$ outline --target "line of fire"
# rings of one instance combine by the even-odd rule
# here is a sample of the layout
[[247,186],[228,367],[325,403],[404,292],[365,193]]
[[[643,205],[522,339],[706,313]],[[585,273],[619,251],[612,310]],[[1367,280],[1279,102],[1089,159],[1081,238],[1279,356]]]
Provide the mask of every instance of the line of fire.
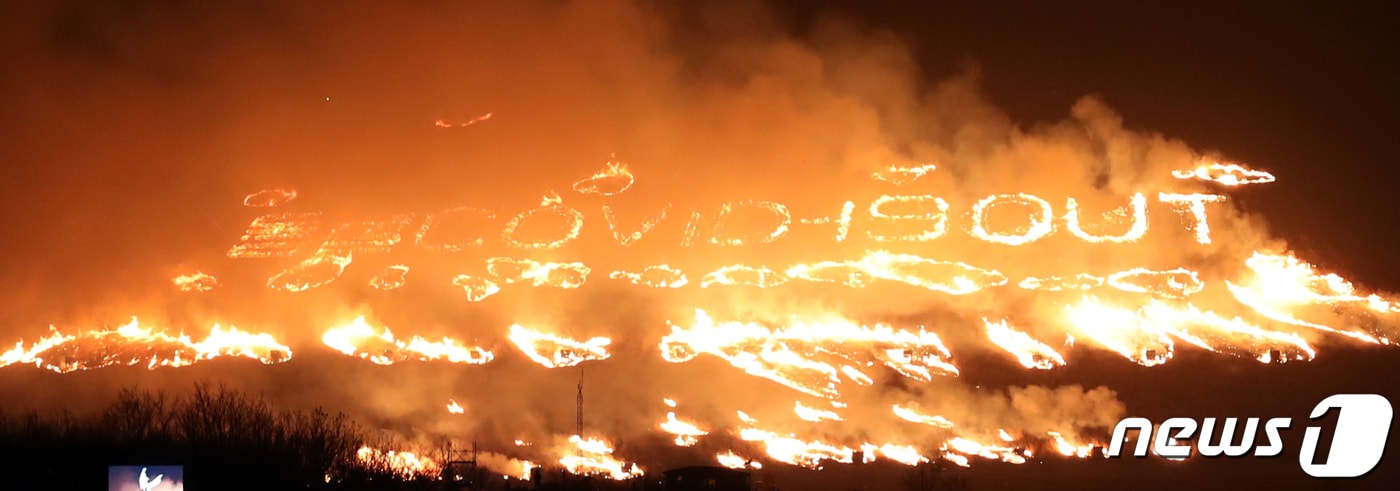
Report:
[[[227,263],[183,271],[169,280],[181,295],[213,296],[226,289],[255,288],[278,295],[308,295],[334,288],[387,297],[418,289],[451,292],[458,303],[486,305],[520,292],[583,290],[597,284],[689,296],[700,303],[666,320],[660,336],[617,340],[639,346],[664,364],[726,366],[792,397],[784,408],[704,408],[688,415],[688,400],[667,397],[655,402],[656,419],[645,424],[678,447],[707,449],[711,461],[658,474],[638,463],[640,455],[618,455],[613,440],[584,426],[584,375],[580,372],[574,433],[526,436],[481,452],[475,443],[447,442],[438,450],[360,448],[355,458],[386,466],[402,478],[436,480],[465,488],[483,486],[488,472],[520,487],[551,488],[594,479],[662,484],[666,490],[747,489],[762,485],[765,464],[815,468],[883,462],[915,467],[932,463],[966,467],[983,460],[1019,465],[1046,457],[1081,459],[1102,457],[1103,429],[963,419],[917,403],[870,396],[883,384],[929,384],[962,374],[950,337],[967,343],[968,333],[894,319],[845,315],[840,308],[758,314],[721,306],[723,297],[781,291],[800,296],[834,289],[857,298],[920,295],[940,299],[975,322],[973,338],[1026,370],[1056,370],[1074,361],[1070,349],[1105,350],[1146,368],[1168,363],[1180,349],[1202,350],[1271,364],[1312,360],[1323,337],[1373,345],[1392,345],[1399,306],[1284,251],[1223,248],[1212,237],[1212,206],[1225,202],[1230,189],[1273,182],[1274,175],[1237,164],[1201,162],[1171,174],[1184,188],[1119,196],[1118,206],[1097,210],[1068,196],[1057,203],[1030,193],[996,194],[956,206],[938,195],[916,193],[918,183],[938,177],[936,165],[882,168],[870,178],[891,191],[864,202],[838,201],[831,215],[805,217],[776,201],[728,201],[709,208],[663,205],[642,213],[613,203],[639,181],[626,165],[616,163],[573,183],[570,199],[549,192],[537,206],[512,214],[481,207],[456,207],[424,214],[404,213],[377,220],[348,219],[297,207],[306,198],[293,189],[268,189],[247,195],[242,205],[256,213],[226,253]],[[28,364],[62,374],[120,365],[164,370],[221,358],[246,358],[274,366],[316,349],[384,367],[408,362],[486,367],[516,355],[546,370],[577,370],[610,362],[617,334],[559,328],[569,319],[501,324],[495,338],[460,339],[387,324],[364,308],[323,329],[317,346],[297,345],[263,332],[214,324],[202,339],[133,318],[118,327],[76,331],[60,329],[34,342],[19,341],[0,355],[0,366]],[[1170,242],[1212,257],[1235,253],[1235,267],[1199,269],[1190,264],[1112,264],[1095,271],[1056,271],[1054,261],[1010,261],[1020,251],[1053,241],[1083,248],[1133,248],[1139,241]],[[620,251],[608,257],[569,258],[574,244],[592,240]],[[468,417],[472,402],[443,397],[442,416]],[[255,284],[233,284],[221,267],[261,271]],[[887,421],[873,426],[847,418],[881,413]],[[798,244],[804,253],[786,254],[784,243]]]
[[283,0],[27,0],[0,3],[0,307],[0,489],[140,491],[821,491],[1375,489],[1400,480],[1391,401],[1400,401],[1400,241],[1395,134],[1400,133],[1400,31],[1386,2],[973,2],[786,0],[461,0],[290,2]]

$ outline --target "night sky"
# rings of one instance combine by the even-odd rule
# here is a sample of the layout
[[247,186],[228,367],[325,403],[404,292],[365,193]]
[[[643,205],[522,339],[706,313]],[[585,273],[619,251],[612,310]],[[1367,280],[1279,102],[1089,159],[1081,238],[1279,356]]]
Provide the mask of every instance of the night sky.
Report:
[[[1251,209],[1272,218],[1269,225],[1300,251],[1364,284],[1387,290],[1400,289],[1400,261],[1394,253],[1400,221],[1395,198],[1396,168],[1395,139],[1400,130],[1400,63],[1394,6],[1297,4],[1254,2],[1095,2],[1057,3],[897,2],[825,2],[816,10],[809,1],[785,7],[795,24],[811,22],[818,12],[835,12],[892,30],[910,41],[921,65],[932,76],[976,63],[993,98],[1018,120],[1028,123],[1056,118],[1071,101],[1086,93],[1100,93],[1135,126],[1153,129],[1273,170],[1281,179],[1268,187],[1236,195]],[[1302,423],[1312,403],[1332,393],[1374,392],[1395,400],[1400,387],[1393,375],[1400,365],[1393,352],[1368,350],[1320,356],[1316,363],[1277,370],[1214,366],[1206,360],[1177,360],[1162,370],[1134,370],[1112,385],[1156,403],[1154,421],[1170,416],[1295,414],[1294,424]],[[1296,453],[1287,452],[1273,462],[1240,460],[1174,465],[1107,462],[1090,471],[1118,474],[1116,483],[1096,485],[1097,477],[1049,473],[1038,486],[1048,488],[1137,486],[1139,477],[1153,488],[1317,489],[1386,488],[1397,479],[1396,440],[1392,436],[1386,458],[1371,475],[1357,482],[1313,482],[1296,467]]]
[[[216,7],[181,1],[146,1],[100,6],[68,1],[6,6],[0,42],[5,78],[0,83],[0,207],[0,297],[0,332],[33,335],[47,322],[77,322],[121,311],[108,301],[128,297],[96,286],[93,277],[145,288],[151,271],[158,283],[182,261],[226,247],[246,219],[207,202],[227,201],[266,183],[296,182],[334,171],[331,188],[367,189],[403,172],[397,165],[364,166],[359,160],[387,159],[403,149],[392,138],[445,113],[461,120],[494,108],[452,95],[455,77],[484,92],[512,85],[485,72],[430,65],[406,75],[375,69],[373,60],[393,59],[395,47],[428,45],[454,37],[439,31],[416,39],[358,10],[342,18],[331,4],[321,7],[343,35],[356,18],[367,42],[351,54],[327,49],[317,24],[318,8]],[[1270,231],[1303,258],[1374,290],[1400,292],[1395,142],[1400,132],[1400,42],[1394,7],[1281,3],[1157,2],[853,2],[785,0],[770,4],[774,34],[820,43],[820,29],[835,23],[905,44],[923,85],[972,73],[989,100],[1023,128],[1064,120],[1076,100],[1095,93],[1134,130],[1152,131],[1275,173],[1278,182],[1230,193],[1241,209],[1266,217]],[[1339,344],[1325,346],[1313,362],[1271,366],[1184,349],[1164,367],[1141,368],[1108,353],[1077,350],[1067,368],[1026,374],[1002,358],[971,356],[961,362],[966,384],[1108,385],[1133,415],[1160,421],[1171,416],[1293,418],[1282,457],[1196,460],[1176,464],[1156,458],[1033,463],[1021,466],[979,463],[962,472],[972,489],[1384,489],[1400,479],[1400,438],[1390,437],[1386,459],[1362,480],[1316,481],[1298,469],[1297,451],[1311,406],[1332,393],[1378,393],[1400,402],[1400,350]],[[714,38],[723,25],[746,31],[752,19],[723,17],[747,9],[730,3],[661,4],[653,6],[677,27],[662,37],[685,50]],[[785,489],[897,489],[899,468],[882,467],[877,477],[864,468],[771,471]],[[437,194],[437,177],[456,170],[433,160],[450,145],[410,151],[427,176],[384,191],[389,198],[411,196],[416,184]],[[517,103],[543,134],[590,124],[589,113],[573,107],[547,122],[550,109]],[[583,148],[605,157],[612,133],[600,129],[596,136],[540,143],[540,159]],[[545,44],[510,47],[473,61],[514,69],[514,58],[551,48]],[[4,394],[24,398],[29,372],[2,370]],[[535,73],[546,97],[560,97],[546,72]],[[598,111],[622,119],[642,109],[613,106]],[[531,141],[519,137],[500,144],[534,152]],[[526,163],[524,172],[548,176],[548,164]],[[329,141],[343,149],[309,164]],[[602,159],[591,157],[569,167],[570,176]],[[494,20],[472,19],[483,29],[501,29]],[[605,49],[629,54],[633,48],[600,42]],[[270,142],[291,142],[288,149],[268,150]],[[62,399],[50,387],[44,401]],[[506,16],[498,24],[531,20]]]
[[[1397,178],[1395,140],[1400,131],[1400,36],[1393,28],[1394,6],[1298,4],[1255,2],[892,2],[868,5],[864,2],[792,2],[783,8],[794,24],[803,25],[832,12],[892,31],[909,40],[923,69],[933,78],[975,63],[991,96],[1014,117],[1025,123],[1057,119],[1071,102],[1084,94],[1099,93],[1136,127],[1152,129],[1275,171],[1279,182],[1235,195],[1249,209],[1270,217],[1270,226],[1296,249],[1359,282],[1384,290],[1400,290],[1400,261],[1394,253],[1400,222],[1394,188]],[[1312,404],[1333,393],[1380,393],[1396,401],[1400,387],[1394,376],[1400,364],[1393,351],[1367,350],[1321,355],[1314,363],[1280,370],[1215,364],[1206,359],[1179,359],[1159,370],[1074,366],[1088,379],[1108,376],[1121,391],[1154,403],[1147,416],[1155,421],[1174,416],[1293,414],[1295,426],[1303,423]],[[973,478],[974,489],[1013,489],[1024,485],[1054,489],[1182,489],[1378,489],[1390,487],[1400,473],[1394,456],[1400,445],[1392,435],[1386,457],[1372,474],[1358,481],[1313,481],[1297,468],[1296,443],[1279,458],[1268,461],[1240,459],[1185,464],[1108,462],[1069,471],[1019,476],[1020,469],[1007,469],[1006,474]]]
[[1153,130],[1275,170],[1280,179],[1275,185],[1237,197],[1272,219],[1270,225],[1312,258],[1376,288],[1393,289],[1400,267],[1391,251],[1399,218],[1385,211],[1394,205],[1390,196],[1397,104],[1397,35],[1389,26],[1396,12],[1380,6],[1333,6],[1236,2],[1076,2],[1071,5],[959,2],[859,2],[801,2],[795,2],[782,10],[799,26],[825,15],[839,15],[893,31],[909,41],[923,70],[933,79],[947,76],[969,62],[979,67],[985,87],[1000,106],[1026,125],[1059,119],[1072,102],[1085,94],[1100,94],[1135,127]]

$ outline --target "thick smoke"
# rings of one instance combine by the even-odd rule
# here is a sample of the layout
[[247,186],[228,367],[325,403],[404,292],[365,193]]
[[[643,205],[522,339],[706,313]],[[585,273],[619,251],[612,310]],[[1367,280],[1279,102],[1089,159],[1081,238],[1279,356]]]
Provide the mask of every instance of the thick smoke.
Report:
[[[990,267],[1016,277],[1186,266],[1215,276],[1233,273],[1250,251],[1271,245],[1261,224],[1227,205],[1211,205],[1212,245],[1199,245],[1154,193],[1202,190],[1170,175],[1202,156],[1182,142],[1128,128],[1103,100],[1086,96],[1059,122],[1024,127],[1015,123],[982,94],[974,65],[941,81],[925,81],[898,37],[833,19],[796,33],[759,4],[689,6],[620,1],[317,5],[274,1],[215,6],[200,2],[148,1],[115,6],[63,1],[11,7],[4,45],[16,47],[0,87],[8,101],[5,164],[20,171],[4,187],[3,312],[4,335],[31,339],[50,325],[77,327],[120,322],[133,315],[197,332],[216,321],[270,331],[301,349],[292,367],[223,366],[213,374],[295,405],[319,404],[353,412],[395,433],[425,442],[440,436],[478,439],[508,453],[516,437],[546,442],[572,432],[575,370],[545,370],[516,355],[502,337],[517,322],[581,338],[612,336],[614,359],[586,365],[589,431],[644,443],[665,413],[660,397],[677,396],[686,415],[716,430],[733,425],[734,409],[791,418],[793,395],[710,358],[675,366],[659,360],[655,343],[671,320],[685,324],[696,307],[727,316],[779,321],[799,312],[928,325],[960,352],[982,350],[979,317],[1012,314],[1045,319],[1057,307],[1015,290],[998,297],[855,293],[841,287],[798,294],[684,290],[673,294],[607,283],[607,270],[664,263],[710,268],[737,259],[778,268],[795,261],[856,258],[860,248],[830,242],[830,227],[810,226],[779,245],[741,250],[676,246],[690,211],[713,213],[724,200],[761,199],[782,202],[802,218],[836,214],[847,198],[862,206],[884,193],[935,194],[952,204],[948,236],[903,251]],[[360,256],[334,285],[293,295],[267,291],[266,278],[296,261],[231,260],[222,256],[256,214],[240,205],[243,195],[272,186],[298,189],[297,209],[350,220],[478,205],[508,216],[534,206],[551,190],[586,215],[584,236],[563,250],[529,254],[537,260],[582,261],[596,268],[588,286],[578,291],[516,289],[480,303],[467,302],[449,278],[481,269],[490,253],[512,254],[499,243],[459,255]],[[832,438],[895,437],[913,430],[889,415],[890,404],[913,401],[974,431],[1069,432],[1109,426],[1126,411],[1107,388],[1045,387],[972,388],[954,379],[921,386],[888,375],[856,399]],[[1069,196],[1088,210],[1110,211],[1138,191],[1152,197],[1151,228],[1140,244],[1089,246],[1062,233],[1028,247],[989,247],[965,233],[970,206],[987,194],[1020,192],[1043,196],[1061,216]],[[410,365],[383,369],[320,352],[320,332],[363,314],[403,335],[450,336],[494,348],[500,359],[484,367]],[[652,243],[625,250],[610,239],[600,206],[612,206],[623,223],[634,224],[670,203],[674,206]],[[580,196],[568,187],[614,159],[629,163],[638,180],[632,191],[610,198]],[[192,268],[214,273],[225,286],[205,295],[172,295],[169,277]],[[362,286],[381,266],[397,262],[411,265],[406,291],[381,294]],[[872,170],[932,162],[939,170],[906,188],[871,180]],[[129,371],[80,379],[90,389],[128,383]],[[195,368],[186,375],[140,376],[158,387],[212,371]],[[466,414],[449,416],[443,408],[450,397],[464,404]],[[433,122],[463,123],[489,113],[491,117],[464,127],[438,128]],[[35,403],[71,404],[56,394]]]

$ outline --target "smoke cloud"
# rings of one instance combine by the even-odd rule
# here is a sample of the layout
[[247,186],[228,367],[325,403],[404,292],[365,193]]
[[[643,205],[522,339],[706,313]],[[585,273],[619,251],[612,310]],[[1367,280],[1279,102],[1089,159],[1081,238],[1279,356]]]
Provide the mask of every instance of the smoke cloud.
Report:
[[[852,241],[834,242],[835,225],[793,225],[789,238],[754,247],[679,246],[692,210],[712,219],[725,202],[749,199],[783,203],[796,219],[835,216],[850,199],[860,216],[882,194],[932,195],[949,203],[948,233],[935,241],[879,247],[998,270],[1011,278],[1187,267],[1213,279],[1237,274],[1252,250],[1285,250],[1261,221],[1227,204],[1210,205],[1211,244],[1202,244],[1156,193],[1207,191],[1170,173],[1212,156],[1159,134],[1130,129],[1103,99],[1085,96],[1058,122],[1019,126],[987,99],[973,63],[943,80],[924,80],[906,46],[893,34],[831,18],[799,33],[759,3],[731,2],[683,5],[612,1],[397,4],[149,1],[108,5],[60,1],[11,6],[3,33],[7,118],[2,157],[14,172],[4,183],[0,273],[0,334],[13,339],[43,336],[48,325],[76,329],[124,322],[131,316],[197,333],[216,321],[274,333],[299,351],[286,367],[233,363],[168,373],[128,371],[54,376],[7,368],[8,392],[27,390],[32,377],[98,392],[131,382],[174,388],[194,377],[214,377],[255,389],[282,403],[340,408],[424,446],[442,436],[490,442],[497,468],[533,456],[510,443],[519,438],[547,446],[573,431],[576,371],[536,367],[503,339],[514,322],[581,339],[610,336],[612,359],[584,364],[588,430],[620,440],[655,446],[663,396],[681,400],[678,413],[722,435],[739,410],[797,431],[858,446],[860,437],[899,439],[919,431],[890,415],[890,405],[910,402],[955,422],[972,435],[994,437],[998,429],[1038,435],[1108,428],[1127,410],[1108,387],[1018,386],[975,388],[955,378],[922,384],[880,372],[873,386],[851,392],[846,422],[818,431],[791,415],[794,400],[820,404],[706,356],[678,365],[660,360],[656,340],[703,308],[715,316],[780,323],[795,315],[834,316],[936,330],[956,356],[987,353],[980,318],[1063,318],[1059,297],[1007,288],[994,295],[951,296],[884,288],[701,289],[654,290],[606,280],[607,271],[667,263],[686,271],[692,282],[720,265],[739,262],[783,268],[795,262],[858,259],[867,245],[865,222],[852,226]],[[262,210],[241,206],[244,195],[268,188],[297,189],[290,211],[322,213],[328,223],[430,213],[462,205],[495,211],[483,248],[458,253],[356,254],[343,275],[327,286],[297,293],[271,291],[266,279],[304,259],[230,259],[225,254]],[[1089,222],[1143,192],[1149,201],[1149,230],[1137,244],[1088,244],[1062,231],[1024,247],[992,247],[968,234],[973,204],[989,194],[1025,192],[1044,198],[1063,217],[1068,197],[1077,200]],[[480,367],[409,363],[383,368],[336,355],[319,346],[321,333],[361,314],[402,336],[451,337],[495,350],[498,360]],[[482,302],[468,302],[452,277],[485,274],[485,258],[503,255],[588,264],[594,271],[581,290],[515,287]],[[552,193],[585,216],[581,237],[564,248],[521,254],[498,239],[505,222]],[[627,162],[637,179],[630,191],[611,197],[579,195],[570,186],[612,161]],[[614,242],[601,206],[608,205],[628,229],[667,208],[652,234],[625,249]],[[206,294],[176,294],[169,278],[193,269],[218,276],[220,287]],[[869,178],[877,170],[931,163],[938,169],[903,187]],[[366,286],[386,265],[408,264],[405,288],[381,293]],[[1053,323],[1028,322],[1020,327],[1056,346],[1064,339]],[[1024,215],[1008,212],[988,218],[1012,230]],[[34,404],[74,405],[57,393],[31,399]],[[466,414],[448,415],[448,398],[461,402]]]

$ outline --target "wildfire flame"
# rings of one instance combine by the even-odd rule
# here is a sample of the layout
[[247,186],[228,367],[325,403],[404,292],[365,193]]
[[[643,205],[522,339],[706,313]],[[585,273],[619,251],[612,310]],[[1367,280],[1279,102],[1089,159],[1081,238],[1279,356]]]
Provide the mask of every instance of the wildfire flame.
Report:
[[279,273],[269,278],[267,282],[269,288],[289,292],[300,292],[321,286],[329,283],[340,277],[344,270],[353,260],[352,254],[338,255],[322,251],[298,264]]
[[634,464],[626,464],[612,456],[613,450],[612,445],[603,440],[595,438],[584,438],[574,434],[569,440],[569,445],[560,450],[564,455],[558,461],[570,473],[578,475],[598,475],[610,479],[623,480],[644,475],[644,471]]
[[733,469],[744,469],[748,468],[757,469],[762,469],[761,463],[743,457],[735,454],[732,450],[716,454],[716,461],[722,466]]
[[265,189],[245,196],[243,202],[244,206],[253,207],[276,207],[285,205],[294,200],[297,196],[297,191],[292,189]]
[[1091,339],[1101,346],[1144,366],[1154,366],[1164,363],[1172,357],[1174,345],[1170,337],[1139,312],[1105,303],[1093,296],[1085,296],[1081,302],[1067,308],[1069,320],[1075,329],[1076,339],[1083,338]]
[[1267,172],[1254,170],[1239,164],[1227,164],[1216,162],[1204,162],[1192,169],[1172,171],[1172,175],[1179,179],[1195,179],[1231,187],[1252,184],[1270,183],[1275,181],[1275,176]]
[[[982,318],[985,337],[1028,369],[1048,370],[1066,365],[1066,358],[1048,340],[1061,338],[1112,351],[1145,367],[1163,364],[1173,358],[1177,343],[1267,363],[1312,359],[1317,353],[1297,327],[1341,334],[1367,343],[1392,344],[1394,327],[1374,320],[1400,313],[1400,303],[1382,295],[1361,293],[1349,282],[1288,254],[1256,251],[1230,281],[1222,281],[1220,268],[1149,269],[1145,267],[1018,278],[1015,294],[1046,293],[1058,315],[1035,319]],[[853,426],[840,415],[843,382],[868,387],[891,372],[920,383],[960,373],[949,350],[935,333],[883,324],[868,325],[834,314],[810,313],[785,319],[717,321],[698,309],[692,322],[671,324],[659,344],[662,359],[681,364],[708,353],[749,374],[828,401],[833,409],[794,402],[795,418],[831,428]],[[1028,245],[1058,233],[1090,245],[1140,242],[1147,232],[1147,193],[1136,192],[1088,224],[1088,209],[1071,196],[1059,216],[1045,199],[1027,193],[989,195],[972,204],[970,229],[950,224],[949,203],[934,195],[880,195],[866,210],[874,223],[864,237],[883,247],[930,241],[959,230],[995,247]],[[1025,428],[961,428],[929,407],[893,403],[892,415],[939,436],[937,449],[896,440],[879,442],[763,429],[747,413],[736,412],[744,426],[733,433],[771,460],[816,469],[825,463],[888,460],[914,466],[936,457],[964,467],[977,458],[1020,464],[1041,449],[1084,459],[1096,448],[1081,435]],[[863,288],[885,281],[948,295],[970,295],[1013,283],[1006,274],[967,263],[880,250],[865,250],[856,258],[770,266],[757,263],[721,264],[691,275],[665,264],[611,271],[609,279],[655,288],[775,287],[804,282]],[[30,362],[59,372],[106,365],[178,366],[212,356],[243,356],[273,363],[291,352],[268,336],[215,329],[202,343],[142,328],[134,322],[129,326],[71,336],[55,333],[26,348],[22,343],[0,355],[0,366]],[[346,222],[323,227],[315,213],[257,216],[228,256],[296,258],[296,263],[268,279],[268,286],[282,291],[303,291],[335,281],[358,253],[389,251],[413,215],[400,215],[384,221]],[[856,203],[843,201],[839,216],[794,219],[785,204],[769,201],[721,201],[717,217],[691,210],[680,244],[734,247],[773,242],[798,225],[833,225],[836,243],[849,238]],[[362,318],[324,332],[323,343],[343,353],[385,365],[407,360],[438,360],[474,364],[491,362],[494,353],[447,338],[435,343],[416,336],[405,342]],[[471,301],[482,301],[508,287],[581,288],[592,271],[586,264],[499,256],[485,259],[485,268],[452,278]],[[499,236],[506,246],[525,251],[552,251],[580,237],[584,214],[551,192],[536,206],[513,216]],[[575,339],[515,324],[506,337],[532,361],[549,369],[609,358],[610,338]],[[611,442],[575,434],[566,444],[557,438],[541,453],[572,473],[628,480],[643,471],[614,457]],[[1159,192],[1156,198],[1177,213],[1199,244],[1211,243],[1205,205],[1227,200],[1218,194]],[[426,216],[416,242],[424,250],[454,252],[485,244],[480,233],[467,241],[428,233],[442,221],[459,216],[494,219],[492,211],[458,207]],[[1206,162],[1172,175],[1230,187],[1274,181],[1273,175],[1234,164]],[[671,203],[624,227],[611,206],[601,205],[612,241],[623,247],[635,245],[675,213]],[[609,162],[604,169],[572,185],[582,195],[613,196],[629,190],[636,180],[625,164]],[[675,399],[663,400],[669,409],[656,426],[679,446],[697,446],[700,437],[729,430],[677,417]],[[358,456],[383,461],[405,475],[428,475],[437,465],[410,452],[382,452],[365,446]],[[896,185],[908,184],[935,170],[933,165],[880,169],[872,177]],[[369,285],[383,292],[403,287],[409,267],[397,263],[372,278]],[[172,280],[184,291],[206,291],[218,284],[214,277],[196,272]],[[249,206],[280,206],[296,196],[267,190],[244,199]],[[739,470],[762,465],[731,450],[715,454],[718,464]],[[501,456],[500,472],[525,478],[534,464]],[[993,226],[997,215],[1009,209],[1028,218],[1019,227]],[[730,215],[758,212],[766,223],[747,229]],[[465,407],[449,398],[448,414],[465,414]],[[324,237],[319,249],[302,249],[310,237]],[[93,354],[78,349],[89,344],[104,346]],[[1227,290],[1240,305],[1224,306]],[[917,222],[917,229],[883,226]]]
[[493,112],[488,112],[459,123],[454,123],[441,119],[436,119],[434,122],[434,126],[440,128],[459,128],[466,127],[489,120],[493,117]]
[[1057,452],[1065,456],[1070,457],[1087,458],[1093,451],[1095,445],[1085,444],[1075,444],[1070,442],[1059,433],[1051,431],[1047,433],[1053,440]]
[[409,270],[408,266],[404,265],[392,265],[385,268],[381,273],[370,280],[370,286],[376,290],[387,291],[398,289],[404,285],[406,281],[406,276]]
[[198,271],[193,273],[178,275],[171,280],[181,292],[206,292],[211,290],[219,285],[217,278],[211,275]]
[[488,297],[500,292],[500,288],[498,284],[490,279],[478,276],[466,275],[459,275],[453,278],[453,285],[463,289],[469,301],[478,302],[483,300]]
[[810,407],[805,405],[800,402],[796,402],[794,408],[795,414],[802,420],[811,422],[834,421],[845,421],[842,417],[834,411]]
[[951,356],[939,338],[932,332],[897,330],[887,324],[867,327],[839,318],[816,322],[794,322],[775,330],[753,323],[731,322],[717,323],[702,310],[696,310],[694,325],[686,329],[672,323],[672,330],[660,343],[661,355],[666,361],[677,363],[688,361],[701,354],[711,354],[752,375],[769,379],[806,394],[832,399],[839,395],[840,374],[848,373],[847,377],[858,383],[869,383],[869,377],[862,374],[854,378],[849,373],[859,371],[853,367],[867,360],[877,361],[905,376],[923,381],[931,380],[934,375],[957,375],[958,369],[948,361]]
[[924,462],[929,462],[928,458],[919,453],[917,449],[909,445],[887,444],[876,446],[873,444],[867,444],[862,446],[862,450],[870,460],[877,451],[881,455],[891,460],[905,465],[914,466]]
[[[848,454],[850,447],[824,441],[810,441],[751,428],[740,432],[742,439],[764,443],[766,452],[776,460],[815,469],[820,468],[822,460],[849,463],[853,460]],[[1007,445],[980,442],[966,435],[955,436],[945,441],[938,449],[943,459],[961,466],[970,466],[970,457],[978,457],[1016,464],[1024,463],[1034,452],[1028,447],[1036,442],[1020,442],[1004,429],[996,431],[996,436]],[[914,446],[891,443],[867,443],[857,446],[867,463],[881,457],[907,465],[915,465],[930,460]],[[894,404],[893,411],[900,419],[941,429],[958,431],[952,422],[940,416],[927,415],[909,407]],[[1065,456],[1087,457],[1094,445],[1072,443],[1059,433],[1050,432],[1054,447]],[[755,423],[751,420],[745,420],[750,425]]]
[[344,354],[361,358],[380,365],[388,365],[407,360],[417,360],[426,361],[441,360],[454,363],[485,364],[495,359],[491,351],[478,347],[461,345],[458,341],[445,337],[440,341],[429,341],[416,335],[406,342],[396,339],[389,329],[385,328],[380,331],[368,324],[363,315],[350,323],[327,330],[322,337],[323,344]]
[[824,461],[831,461],[843,463],[852,463],[855,450],[848,447],[820,441],[809,441],[797,438],[791,435],[782,435],[770,431],[753,428],[744,428],[739,433],[741,440],[759,443],[769,457],[780,462],[812,469],[821,469]]
[[134,316],[129,323],[113,329],[88,330],[74,335],[63,334],[57,330],[26,348],[22,341],[16,343],[14,348],[0,354],[0,367],[16,364],[31,364],[60,373],[114,366],[144,366],[148,368],[187,366],[199,361],[221,357],[243,357],[255,359],[267,364],[283,362],[291,359],[292,351],[267,334],[248,333],[235,327],[225,329],[216,323],[203,341],[195,342],[183,333],[173,335],[141,325]]
[[1321,314],[1318,309],[1347,311],[1372,316],[1400,313],[1400,309],[1395,301],[1373,294],[1364,296],[1357,294],[1352,284],[1336,274],[1321,274],[1313,266],[1292,256],[1257,251],[1245,262],[1253,277],[1239,283],[1228,282],[1228,289],[1238,301],[1252,308],[1261,315],[1278,322],[1341,334],[1364,342],[1389,345],[1396,336],[1393,329],[1380,324],[1360,323],[1346,327],[1339,327],[1303,320],[1297,316],[1308,312]]
[[510,326],[508,338],[531,360],[548,368],[557,368],[573,366],[588,361],[608,359],[611,355],[606,348],[612,341],[605,337],[595,337],[582,342],[534,330],[518,325]]
[[544,286],[569,289],[581,287],[592,270],[579,262],[566,263],[550,262],[543,263],[531,260],[500,257],[494,257],[487,260],[487,269],[492,279],[501,284],[510,284],[520,282],[528,283],[535,287]]
[[931,164],[914,166],[904,166],[892,165],[876,171],[872,174],[872,178],[876,180],[887,182],[897,185],[903,185],[914,181],[935,170],[937,165]]
[[677,446],[687,447],[695,445],[698,441],[698,437],[707,435],[709,433],[701,429],[693,423],[681,420],[677,418],[674,411],[667,411],[666,421],[659,424],[659,428],[668,433],[676,436],[674,441]]
[[626,191],[633,185],[635,178],[624,163],[614,162],[608,162],[603,169],[589,177],[574,183],[572,187],[578,193],[588,195],[613,196]]
[[988,337],[993,343],[1015,356],[1018,362],[1026,368],[1049,369],[1066,364],[1064,358],[1049,346],[1035,339],[1024,333],[1011,328],[1005,320],[994,322],[983,319]]
[[[974,456],[1016,464],[1024,463],[1029,455],[1027,451],[1004,446],[980,443],[963,437],[954,437],[946,442],[940,450],[945,451],[945,456],[950,453],[969,457]],[[963,462],[959,465],[966,465],[966,458],[953,460]]]
[[647,267],[639,272],[615,271],[608,276],[612,279],[629,281],[634,284],[657,288],[679,288],[688,284],[688,280],[682,272],[667,265],[656,265]]
[[390,451],[386,452],[367,446],[363,446],[357,451],[356,456],[359,461],[371,467],[384,467],[403,479],[414,479],[420,477],[436,477],[440,472],[440,466],[436,461],[413,452],[401,451]]
[[892,408],[893,413],[900,418],[910,422],[924,424],[941,428],[954,428],[954,423],[941,416],[924,414],[912,408],[896,404]]

